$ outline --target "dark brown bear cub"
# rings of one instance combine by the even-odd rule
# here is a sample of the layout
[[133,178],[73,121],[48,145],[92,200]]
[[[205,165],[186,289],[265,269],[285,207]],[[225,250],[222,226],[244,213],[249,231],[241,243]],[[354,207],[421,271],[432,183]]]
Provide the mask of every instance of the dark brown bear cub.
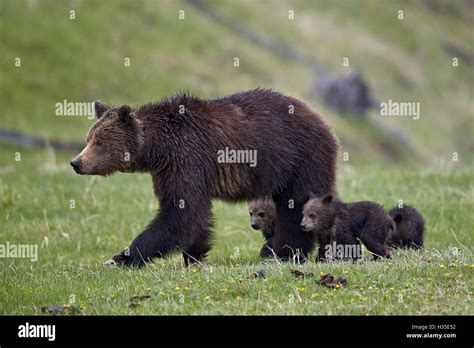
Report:
[[335,176],[338,142],[324,121],[303,102],[270,90],[254,89],[215,99],[204,99],[182,94],[136,108],[126,106],[110,107],[99,102],[95,104],[97,120],[88,132],[86,148],[70,162],[76,173],[90,175],[109,175],[117,171],[151,173],[155,196],[159,201],[160,209],[156,216],[124,251],[112,257],[110,262],[119,265],[141,266],[157,257],[162,257],[174,251],[182,251],[185,265],[202,260],[211,248],[212,234],[212,198],[220,199],[231,202],[248,201],[264,197],[272,197],[276,205],[276,219],[273,249],[279,258],[288,259],[295,253],[306,255],[314,248],[314,235],[299,230],[302,209],[310,190],[321,196],[335,193]]
[[[312,194],[303,209],[303,218],[301,224],[301,229],[308,232],[313,231],[317,236],[319,247],[317,260],[324,261],[328,259],[328,251],[331,258],[354,259],[359,259],[360,254],[351,255],[360,248],[359,238],[373,255],[375,259],[390,256],[390,249],[387,244],[387,240],[390,234],[395,228],[395,224],[380,204],[368,201],[352,203],[345,203],[329,195],[319,198]],[[352,254],[347,255],[349,250]]]
[[388,212],[396,224],[396,229],[391,235],[390,240],[390,244],[395,247],[399,247],[419,249],[423,246],[423,239],[425,222],[421,214],[413,206],[405,205],[402,207],[395,207]]
[[273,255],[273,241],[275,224],[276,216],[276,212],[275,205],[273,201],[269,199],[260,199],[249,202],[249,212],[251,220],[251,227],[256,230],[261,230],[263,236],[265,240],[265,242],[260,251],[260,257],[269,257]]

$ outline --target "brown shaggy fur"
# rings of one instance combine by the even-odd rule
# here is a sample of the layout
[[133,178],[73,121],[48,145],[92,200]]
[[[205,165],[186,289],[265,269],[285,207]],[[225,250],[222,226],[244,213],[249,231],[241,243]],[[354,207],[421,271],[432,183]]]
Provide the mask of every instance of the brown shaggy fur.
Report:
[[251,220],[251,227],[256,230],[261,230],[263,236],[265,240],[265,242],[260,251],[260,257],[269,257],[273,255],[273,239],[275,226],[276,216],[276,211],[275,204],[272,200],[268,199],[260,199],[249,202],[249,213]]
[[392,220],[384,210],[382,206],[373,202],[367,201],[352,203],[345,203],[328,195],[322,198],[318,198],[312,195],[312,198],[305,205],[303,211],[303,218],[301,224],[301,228],[306,231],[313,231],[317,236],[319,244],[318,260],[322,261],[326,260],[326,246],[334,243],[342,245],[359,245],[359,238],[364,244],[368,250],[374,254],[374,258],[386,257],[390,257],[390,249],[386,243],[390,233],[394,230],[395,226]]
[[[154,219],[132,243],[129,249],[113,257],[111,263],[140,266],[156,257],[161,257],[175,250],[182,251],[186,265],[201,260],[211,248],[211,230],[212,224],[211,199],[216,198],[232,202],[271,197],[276,205],[276,221],[273,247],[279,258],[288,259],[295,253],[306,257],[314,245],[314,236],[299,230],[300,216],[309,191],[322,195],[335,193],[335,175],[338,144],[330,129],[317,114],[301,101],[270,90],[255,89],[216,99],[200,99],[186,94],[182,94],[133,109],[128,106],[113,108],[96,102],[96,112],[98,119],[89,132],[87,147],[70,163],[78,174],[107,175],[117,171],[151,173],[155,193],[160,203],[160,210]],[[237,150],[256,150],[258,157],[257,166],[251,166],[247,163],[220,163],[217,154],[227,148]]]
[[413,207],[405,204],[402,208],[395,207],[388,212],[396,224],[396,228],[390,237],[390,243],[395,247],[413,248],[418,249],[423,246],[425,223],[421,214]]

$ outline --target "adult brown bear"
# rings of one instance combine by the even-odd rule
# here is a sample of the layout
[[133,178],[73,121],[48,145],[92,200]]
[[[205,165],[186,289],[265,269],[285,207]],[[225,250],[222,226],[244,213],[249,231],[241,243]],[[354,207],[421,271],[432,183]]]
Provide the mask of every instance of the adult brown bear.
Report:
[[311,191],[320,196],[335,194],[335,174],[338,143],[327,125],[303,102],[270,90],[255,89],[216,99],[200,99],[186,94],[182,94],[133,109],[128,106],[114,108],[95,102],[95,110],[98,119],[89,131],[86,148],[70,162],[77,174],[108,175],[114,172],[149,172],[152,176],[154,191],[160,203],[160,210],[152,221],[130,246],[110,260],[114,264],[140,266],[156,257],[161,257],[174,250],[182,250],[186,266],[202,259],[211,248],[211,228],[212,224],[211,199],[217,198],[233,202],[271,196],[276,203],[277,219],[273,247],[279,257],[287,259],[295,255],[306,257],[314,246],[314,235],[300,230],[302,208]]

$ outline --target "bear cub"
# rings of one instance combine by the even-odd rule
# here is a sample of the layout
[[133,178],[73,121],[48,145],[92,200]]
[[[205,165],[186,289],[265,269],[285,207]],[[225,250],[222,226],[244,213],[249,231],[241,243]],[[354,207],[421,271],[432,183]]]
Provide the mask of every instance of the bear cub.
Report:
[[390,237],[390,244],[394,247],[398,247],[418,249],[423,246],[423,239],[425,224],[423,217],[414,207],[405,204],[402,208],[395,207],[388,212],[388,213],[396,224],[396,228]]
[[[374,202],[366,201],[351,203],[345,203],[329,194],[319,198],[310,193],[310,198],[303,207],[303,218],[301,222],[301,230],[316,233],[316,238],[319,244],[317,261],[326,261],[329,257],[327,251],[335,246],[342,247],[344,256],[334,258],[355,260],[361,258],[360,245],[359,239],[373,255],[375,260],[384,257],[389,258],[391,249],[388,244],[389,237],[395,229],[395,224],[385,211],[382,206]],[[358,255],[348,255],[350,250],[359,249]]]
[[249,213],[251,220],[251,227],[256,230],[261,230],[263,236],[265,240],[265,242],[260,251],[260,257],[271,257],[273,254],[272,247],[273,249],[273,239],[275,226],[276,216],[276,209],[275,204],[272,200],[268,199],[259,199],[251,201],[248,205],[249,209]]

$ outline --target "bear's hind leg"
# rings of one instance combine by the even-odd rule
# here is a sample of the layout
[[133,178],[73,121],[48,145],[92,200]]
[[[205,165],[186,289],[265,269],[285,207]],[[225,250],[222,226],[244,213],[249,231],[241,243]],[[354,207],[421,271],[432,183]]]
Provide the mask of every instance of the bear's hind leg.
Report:
[[301,214],[305,199],[292,194],[289,190],[275,200],[277,209],[277,221],[274,240],[274,249],[278,257],[284,260],[293,260],[296,262],[302,262],[306,261],[315,244],[315,234],[312,232],[302,231],[300,226],[302,217]]

